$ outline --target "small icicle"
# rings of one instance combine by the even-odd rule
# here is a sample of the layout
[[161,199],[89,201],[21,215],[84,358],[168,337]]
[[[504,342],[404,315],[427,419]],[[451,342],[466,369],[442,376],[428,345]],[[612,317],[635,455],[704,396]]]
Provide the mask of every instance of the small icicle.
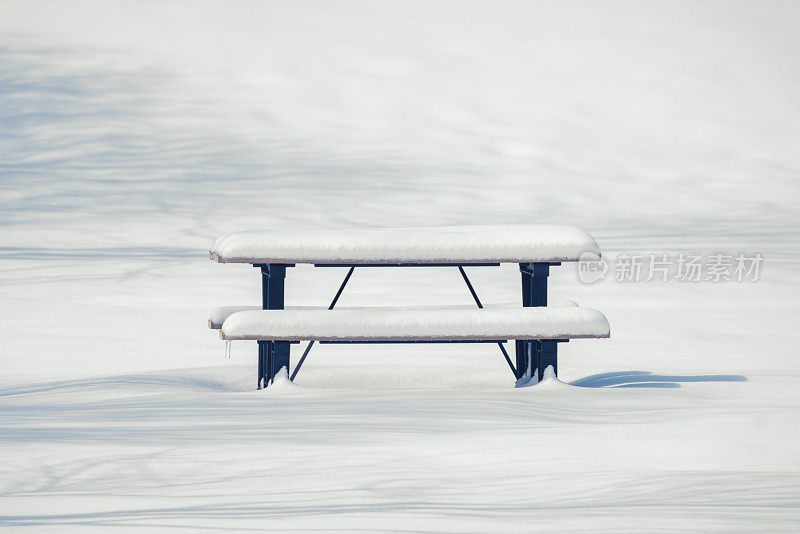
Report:
[[226,346],[225,359],[230,359],[231,355],[231,342],[230,340],[226,340]]

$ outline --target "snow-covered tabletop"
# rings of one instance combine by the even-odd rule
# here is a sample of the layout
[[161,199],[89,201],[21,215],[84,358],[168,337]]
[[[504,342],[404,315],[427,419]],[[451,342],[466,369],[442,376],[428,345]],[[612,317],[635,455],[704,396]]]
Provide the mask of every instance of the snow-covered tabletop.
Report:
[[210,251],[210,258],[221,263],[283,264],[298,263],[374,264],[388,263],[493,263],[558,262],[577,261],[585,251],[599,256],[600,251],[596,242],[586,231],[575,227],[555,225],[496,225],[492,226],[458,226],[429,228],[326,230],[271,230],[230,233],[219,237]]

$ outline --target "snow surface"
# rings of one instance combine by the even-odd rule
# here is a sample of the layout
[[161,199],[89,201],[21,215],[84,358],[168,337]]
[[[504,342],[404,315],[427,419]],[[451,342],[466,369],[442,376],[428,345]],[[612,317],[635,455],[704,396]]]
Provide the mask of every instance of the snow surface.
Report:
[[225,320],[232,314],[242,311],[247,311],[262,310],[262,305],[253,306],[247,305],[249,306],[220,306],[213,309],[208,318],[208,326],[212,329],[220,329]]
[[[262,310],[261,305],[247,305],[245,306],[220,306],[213,309],[209,315],[208,322],[209,329],[220,329],[225,320],[231,315],[240,311]],[[406,306],[408,307],[397,306],[392,308],[403,310],[426,308],[430,309],[447,310],[462,310],[475,309],[474,305],[450,305],[446,306]],[[566,307],[577,306],[576,302],[566,299],[554,299],[547,305],[550,307]],[[521,303],[484,303],[484,308],[517,308],[521,307]],[[287,306],[286,309],[315,310],[327,310],[328,308],[324,306]],[[338,310],[362,310],[367,311],[375,309],[375,307],[354,307],[339,307]]]
[[[666,532],[797,532],[800,528],[800,370],[798,320],[800,256],[800,84],[798,2],[434,2],[159,2],[3,0],[0,14],[0,529],[15,532],[169,531]],[[208,245],[222,233],[251,228],[361,228],[545,222],[582,227],[595,236],[609,262],[622,252],[761,253],[766,258],[757,283],[579,283],[573,264],[551,269],[551,295],[604,311],[615,327],[612,339],[559,345],[559,388],[517,388],[498,348],[490,345],[314,346],[293,387],[255,392],[255,342],[233,342],[231,361],[216,333],[205,328],[208,309],[228,303],[259,303],[259,274],[249,265],[218,265],[207,260]],[[337,306],[474,304],[456,269],[357,269]],[[289,306],[328,306],[345,272],[299,265],[286,276]],[[482,301],[518,301],[520,274],[515,265],[467,269]]]
[[227,234],[218,238],[210,252],[211,258],[222,263],[413,263],[434,262],[455,263],[508,262],[512,263],[578,261],[583,253],[599,255],[600,251],[595,241],[585,230],[561,225],[478,225],[424,228],[400,228],[329,230],[324,229],[247,231]]
[[313,340],[373,340],[460,340],[561,339],[609,337],[611,328],[605,316],[596,310],[577,307],[534,307],[528,308],[516,307],[512,308],[461,308],[414,308],[402,309],[380,308],[353,310],[303,310],[299,309],[242,311],[233,314],[225,320],[220,333],[221,338],[227,340],[279,340],[290,341]]

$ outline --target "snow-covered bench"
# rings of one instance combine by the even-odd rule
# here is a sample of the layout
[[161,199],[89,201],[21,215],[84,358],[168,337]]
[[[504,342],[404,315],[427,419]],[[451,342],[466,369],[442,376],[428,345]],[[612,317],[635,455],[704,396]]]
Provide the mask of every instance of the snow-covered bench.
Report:
[[[550,266],[579,259],[583,253],[601,254],[590,234],[577,228],[548,225],[508,225],[494,226],[402,229],[247,232],[229,234],[219,238],[210,252],[211,259],[221,263],[250,263],[262,270],[262,306],[224,306],[214,311],[209,319],[209,327],[219,329],[223,340],[257,340],[259,345],[258,387],[266,386],[283,367],[289,368],[290,343],[310,340],[292,375],[293,379],[314,343],[358,343],[497,342],[516,377],[525,380],[536,370],[540,379],[546,367],[551,366],[557,371],[557,343],[571,339],[609,337],[610,329],[607,319],[598,311],[579,307],[570,301],[547,304],[547,280]],[[451,266],[459,269],[478,307],[448,306],[404,308],[359,308],[333,309],[355,267],[392,266],[416,267]],[[298,263],[311,263],[317,266],[350,268],[329,308],[284,308],[284,282],[286,268]],[[518,304],[483,307],[463,267],[497,265],[505,262],[519,263],[522,276],[522,307]],[[503,345],[509,339],[516,339],[516,367],[511,361]]]

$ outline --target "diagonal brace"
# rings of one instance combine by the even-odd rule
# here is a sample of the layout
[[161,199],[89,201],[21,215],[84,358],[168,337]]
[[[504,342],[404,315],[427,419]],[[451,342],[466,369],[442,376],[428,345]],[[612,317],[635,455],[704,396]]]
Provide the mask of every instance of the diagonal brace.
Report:
[[[336,294],[328,308],[328,310],[332,310],[335,306],[343,291],[354,271],[355,267],[353,265],[348,271]],[[316,340],[311,340],[307,346],[292,374],[289,381],[293,381],[300,369]]]
[[[482,309],[483,306],[466,273],[462,265],[458,265],[458,269],[464,280],[474,300],[478,307]],[[498,345],[504,357],[512,371],[517,378],[517,371],[512,362],[502,342],[497,342]]]

